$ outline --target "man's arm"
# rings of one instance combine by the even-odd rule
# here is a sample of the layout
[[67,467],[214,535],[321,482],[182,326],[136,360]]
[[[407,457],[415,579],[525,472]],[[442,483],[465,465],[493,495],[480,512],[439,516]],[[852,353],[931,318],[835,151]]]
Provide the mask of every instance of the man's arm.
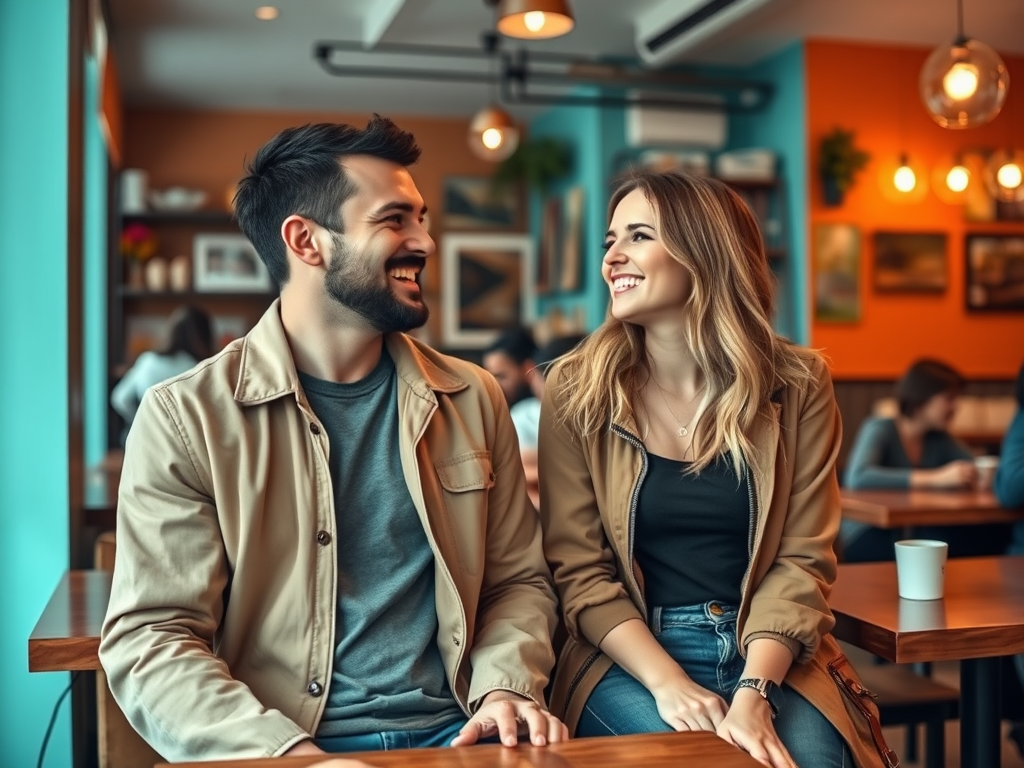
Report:
[[222,543],[217,511],[207,489],[211,487],[174,403],[163,387],[146,393],[128,438],[119,494],[116,556],[111,596],[101,636],[100,656],[112,693],[133,727],[165,758],[173,761],[270,756],[281,754],[309,735],[279,711],[265,709],[246,685],[234,679],[225,663],[212,652],[214,637],[222,619],[230,573]]

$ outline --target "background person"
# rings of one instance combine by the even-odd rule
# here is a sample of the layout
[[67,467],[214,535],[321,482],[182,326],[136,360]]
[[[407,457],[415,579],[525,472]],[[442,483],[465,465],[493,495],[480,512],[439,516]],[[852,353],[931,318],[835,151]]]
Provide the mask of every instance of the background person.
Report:
[[832,545],[840,520],[835,464],[840,440],[840,421],[827,368],[819,356],[778,336],[771,327],[773,282],[755,218],[736,193],[719,181],[682,174],[643,172],[623,181],[611,197],[602,276],[612,298],[608,318],[581,346],[554,366],[545,389],[540,435],[541,514],[546,552],[560,594],[569,639],[557,665],[551,704],[578,736],[693,730],[712,731],[774,768],[880,765],[879,757],[825,667],[846,662],[829,632],[834,622],[826,600],[837,570]]
[[483,367],[495,377],[503,392],[509,406],[531,396],[529,380],[530,371],[535,367],[536,344],[530,329],[524,326],[517,325],[504,328],[494,342],[484,350],[482,358]]

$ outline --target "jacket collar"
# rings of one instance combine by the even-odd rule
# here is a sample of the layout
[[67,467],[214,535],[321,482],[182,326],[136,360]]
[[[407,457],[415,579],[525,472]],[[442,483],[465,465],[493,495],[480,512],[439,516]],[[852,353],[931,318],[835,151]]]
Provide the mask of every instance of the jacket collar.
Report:
[[[280,315],[280,298],[271,305],[256,325],[241,342],[241,357],[234,395],[236,401],[244,405],[257,404],[300,391],[297,372]],[[433,399],[432,392],[456,392],[469,385],[447,365],[443,355],[401,333],[392,333],[385,336],[387,348],[395,363],[398,376],[422,397]]]

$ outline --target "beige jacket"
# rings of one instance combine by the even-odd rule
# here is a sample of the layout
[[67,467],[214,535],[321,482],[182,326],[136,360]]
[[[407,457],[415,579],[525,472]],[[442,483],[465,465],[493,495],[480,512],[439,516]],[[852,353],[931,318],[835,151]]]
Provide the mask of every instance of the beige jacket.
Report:
[[[147,392],[128,440],[118,503],[116,562],[110,603],[102,632],[100,658],[115,697],[134,727],[166,758],[176,761],[279,755],[318,728],[332,671],[339,561],[344,562],[345,532],[336,530],[326,437],[301,390],[276,301],[249,335],[193,369]],[[474,365],[442,355],[404,335],[385,338],[397,369],[401,456],[405,480],[435,556],[439,646],[451,689],[467,714],[489,690],[508,689],[540,702],[554,658],[550,640],[558,613],[535,514],[527,497],[514,430],[501,392],[493,378]]]
[[[826,602],[837,571],[832,545],[840,520],[839,495],[834,466],[841,439],[841,425],[827,368],[815,359],[816,384],[807,393],[783,386],[772,404],[773,417],[758,424],[752,437],[755,448],[748,465],[752,490],[751,561],[743,583],[737,626],[741,654],[755,637],[773,637],[789,646],[797,658],[786,680],[829,718],[850,744],[859,767],[882,765],[863,717],[842,695],[825,668],[828,662],[842,655],[829,633],[835,621]],[[569,637],[557,662],[551,700],[552,709],[573,731],[589,694],[612,663],[597,647],[608,631],[627,619],[646,617],[642,576],[633,556],[634,505],[647,460],[634,423],[613,424],[605,433],[580,436],[560,422],[559,373],[556,368],[546,388],[540,434],[541,513],[546,554],[561,598]]]

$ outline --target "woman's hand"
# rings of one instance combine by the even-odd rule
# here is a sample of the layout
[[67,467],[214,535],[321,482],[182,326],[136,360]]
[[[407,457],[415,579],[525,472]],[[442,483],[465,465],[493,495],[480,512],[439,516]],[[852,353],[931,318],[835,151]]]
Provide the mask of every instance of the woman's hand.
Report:
[[651,693],[655,700],[659,714],[666,723],[678,731],[716,731],[726,716],[728,707],[722,698],[697,684],[680,670],[679,674],[650,689]]
[[717,728],[717,734],[726,741],[738,747],[766,766],[773,768],[798,768],[777,736],[772,720],[771,710],[767,701],[755,690],[740,688],[736,693],[725,717]]
[[943,489],[962,488],[973,486],[976,480],[976,470],[973,462],[966,460],[955,460],[941,467],[930,471],[930,485],[935,488]]

